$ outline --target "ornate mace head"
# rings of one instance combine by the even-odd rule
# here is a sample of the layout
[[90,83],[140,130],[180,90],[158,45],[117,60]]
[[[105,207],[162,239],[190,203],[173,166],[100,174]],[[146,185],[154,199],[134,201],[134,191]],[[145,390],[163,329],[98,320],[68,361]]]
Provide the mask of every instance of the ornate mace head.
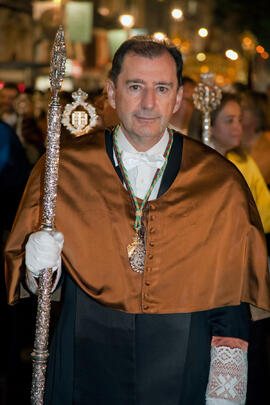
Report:
[[210,145],[210,123],[210,112],[217,108],[220,103],[222,96],[222,92],[220,88],[214,83],[214,74],[210,72],[200,75],[201,80],[195,88],[193,95],[194,104],[197,109],[202,112],[203,116],[203,120],[202,124],[203,128],[203,143]]
[[58,92],[60,91],[65,71],[66,57],[66,52],[64,36],[64,31],[62,26],[60,26],[56,34],[52,52],[52,57],[50,67],[50,84],[51,86],[52,98],[56,98],[58,96]]

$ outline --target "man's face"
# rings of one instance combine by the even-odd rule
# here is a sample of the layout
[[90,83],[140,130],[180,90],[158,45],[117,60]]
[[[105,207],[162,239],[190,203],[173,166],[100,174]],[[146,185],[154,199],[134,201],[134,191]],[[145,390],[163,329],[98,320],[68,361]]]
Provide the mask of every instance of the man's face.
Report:
[[180,105],[182,97],[182,88],[178,89],[178,84],[176,72],[176,64],[173,58],[167,51],[157,57],[151,59],[137,55],[133,53],[128,53],[124,58],[122,69],[117,79],[116,87],[113,82],[109,81],[107,86],[108,98],[110,104],[116,110],[120,120],[122,129],[128,140],[139,150],[138,146],[144,143],[153,144],[157,143],[162,136],[172,114],[177,111]]
[[3,88],[0,92],[0,109],[2,113],[7,112],[7,113],[12,112],[14,111],[13,104],[13,103],[16,98],[18,94],[19,93],[15,90],[17,89],[7,88]]

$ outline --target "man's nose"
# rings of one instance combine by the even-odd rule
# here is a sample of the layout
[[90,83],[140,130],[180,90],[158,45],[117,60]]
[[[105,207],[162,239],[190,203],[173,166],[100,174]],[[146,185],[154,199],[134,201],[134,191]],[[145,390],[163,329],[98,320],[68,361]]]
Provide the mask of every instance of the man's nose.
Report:
[[142,94],[142,99],[141,104],[142,102],[142,108],[147,109],[153,109],[155,105],[155,90],[153,89],[144,89],[143,96]]

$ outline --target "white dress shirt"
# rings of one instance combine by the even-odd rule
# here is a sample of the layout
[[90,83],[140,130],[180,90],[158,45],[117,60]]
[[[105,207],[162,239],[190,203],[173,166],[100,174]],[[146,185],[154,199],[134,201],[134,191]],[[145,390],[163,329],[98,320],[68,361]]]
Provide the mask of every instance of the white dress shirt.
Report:
[[[143,199],[145,196],[151,185],[157,169],[157,167],[152,161],[155,156],[156,160],[161,161],[167,146],[169,139],[169,134],[167,128],[159,142],[145,152],[138,152],[130,143],[125,136],[120,126],[119,128],[117,138],[117,142],[122,158],[123,163],[127,171],[128,177],[136,197]],[[129,168],[125,165],[125,156],[124,152],[134,153],[141,159],[135,167]],[[149,200],[156,199],[162,179],[162,175],[155,185],[149,198]],[[118,163],[114,152],[114,160],[117,167]]]

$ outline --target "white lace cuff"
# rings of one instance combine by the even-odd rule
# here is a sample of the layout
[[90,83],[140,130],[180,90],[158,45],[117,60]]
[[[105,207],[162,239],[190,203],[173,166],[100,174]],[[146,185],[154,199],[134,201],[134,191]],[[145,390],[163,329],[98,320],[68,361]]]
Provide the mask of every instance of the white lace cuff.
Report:
[[[231,404],[238,405],[244,405],[246,400],[247,378],[247,343],[240,339],[232,338],[222,338],[214,337],[212,342],[211,353],[211,358],[209,378],[206,394],[206,405],[227,405]],[[223,345],[220,345],[221,341]]]
[[206,401],[206,405],[237,405],[237,403],[233,401],[225,399],[217,398],[207,398]]

